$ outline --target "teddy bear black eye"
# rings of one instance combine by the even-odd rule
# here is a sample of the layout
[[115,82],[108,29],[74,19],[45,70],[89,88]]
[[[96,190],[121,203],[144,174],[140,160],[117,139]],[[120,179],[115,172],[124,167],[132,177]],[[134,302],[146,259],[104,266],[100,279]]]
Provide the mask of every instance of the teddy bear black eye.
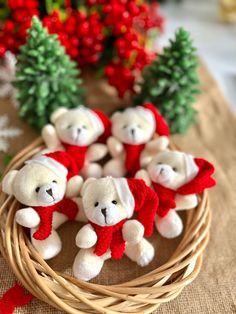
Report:
[[123,129],[127,128],[127,125],[125,125],[124,124]]
[[54,183],[57,183],[57,181],[55,180],[51,181]]
[[177,172],[177,168],[176,167],[172,167],[173,171],[176,172]]
[[40,189],[40,187],[38,187],[34,190],[38,193]]
[[136,126],[139,128],[141,128],[141,126],[139,125]]
[[82,127],[83,129],[87,129],[87,128],[84,124]]
[[118,203],[116,202],[118,201],[114,200],[111,202],[116,205]]
[[94,206],[97,207],[99,204],[99,202],[95,202]]
[[68,124],[67,129],[69,129],[73,126],[71,125],[69,125]]
[[156,163],[159,165],[160,165],[163,163],[161,162]]

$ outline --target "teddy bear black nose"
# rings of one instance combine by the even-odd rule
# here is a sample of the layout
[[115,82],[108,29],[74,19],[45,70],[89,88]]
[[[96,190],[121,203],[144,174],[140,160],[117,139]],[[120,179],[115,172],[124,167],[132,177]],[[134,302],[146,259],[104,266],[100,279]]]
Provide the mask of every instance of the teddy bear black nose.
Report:
[[131,130],[131,134],[134,135],[135,131],[135,129],[133,127]]
[[101,211],[104,216],[105,218],[106,216],[106,211],[107,209],[106,208],[102,208]]
[[81,128],[77,128],[77,133],[79,134],[81,132]]
[[51,196],[53,195],[52,190],[51,188],[45,191]]
[[160,173],[161,175],[163,173],[164,169],[165,168],[161,168]]

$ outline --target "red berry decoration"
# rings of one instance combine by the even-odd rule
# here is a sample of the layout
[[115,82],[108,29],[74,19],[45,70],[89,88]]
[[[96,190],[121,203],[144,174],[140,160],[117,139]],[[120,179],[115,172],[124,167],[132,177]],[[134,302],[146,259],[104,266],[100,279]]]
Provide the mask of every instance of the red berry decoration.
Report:
[[119,96],[123,97],[126,92],[134,93],[135,76],[148,64],[152,61],[156,54],[146,50],[146,44],[149,34],[149,30],[154,28],[160,31],[163,29],[164,18],[159,15],[159,6],[157,2],[147,3],[142,0],[84,0],[83,5],[78,1],[67,0],[61,1],[52,1],[51,9],[48,13],[48,6],[45,1],[33,0],[8,0],[8,6],[10,10],[10,16],[4,23],[0,32],[0,57],[8,50],[17,53],[20,46],[25,43],[27,35],[27,31],[31,24],[31,20],[34,15],[41,17],[43,25],[47,27],[50,33],[57,34],[60,41],[71,58],[78,63],[79,67],[92,66],[107,77],[109,83],[116,88]]

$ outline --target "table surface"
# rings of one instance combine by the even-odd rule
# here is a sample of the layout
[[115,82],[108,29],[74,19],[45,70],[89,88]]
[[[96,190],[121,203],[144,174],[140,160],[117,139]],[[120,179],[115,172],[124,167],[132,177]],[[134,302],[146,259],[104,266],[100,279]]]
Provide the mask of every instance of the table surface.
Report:
[[[236,122],[221,91],[204,66],[200,70],[200,74],[203,92],[199,97],[196,105],[199,111],[198,120],[195,126],[190,129],[186,136],[175,136],[174,140],[182,149],[195,155],[204,157],[215,164],[218,185],[210,191],[211,206],[213,214],[210,242],[205,252],[201,272],[194,282],[183,290],[181,294],[173,301],[161,306],[156,313],[170,314],[175,313],[188,314],[192,313],[203,314],[212,313],[216,314],[231,313],[236,313],[236,247],[235,243],[236,235],[236,203],[235,199],[236,187],[236,153],[235,149],[236,139]],[[0,103],[0,115],[6,113],[10,116],[12,124],[24,129],[24,135],[11,141],[11,153],[16,153],[38,134],[17,117],[17,113],[7,101]],[[0,296],[12,285],[15,279],[5,261],[0,256]],[[17,309],[15,313],[61,313],[38,300],[34,300],[31,304],[24,308]],[[114,107],[108,107],[111,97],[105,96],[103,108],[113,111]],[[161,258],[167,253],[164,249],[157,252],[157,258]],[[90,96],[94,95],[93,89],[98,87],[96,82],[90,86]],[[174,242],[170,241],[168,245],[173,246]],[[95,99],[91,99],[90,103],[94,103]],[[117,106],[119,101],[115,100]]]

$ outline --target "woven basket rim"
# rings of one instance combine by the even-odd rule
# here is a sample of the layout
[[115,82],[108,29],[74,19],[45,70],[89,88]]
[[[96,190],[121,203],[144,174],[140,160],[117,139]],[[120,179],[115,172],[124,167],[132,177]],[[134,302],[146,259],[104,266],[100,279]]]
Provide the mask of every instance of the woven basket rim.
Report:
[[[191,283],[199,273],[202,262],[202,255],[208,242],[211,217],[208,195],[206,191],[199,195],[199,204],[195,209],[186,211],[186,222],[183,237],[172,255],[167,262],[152,271],[132,280],[118,284],[104,285],[81,281],[63,273],[55,272],[41,257],[34,248],[21,227],[14,222],[14,216],[19,204],[14,198],[4,194],[1,188],[0,199],[0,230],[0,250],[3,256],[20,282],[24,285],[27,290],[41,300],[60,310],[70,313],[105,313],[109,314],[122,313],[151,313],[161,305],[177,297],[184,287]],[[43,139],[39,137],[15,156],[6,169],[4,174],[10,170],[19,168],[27,160],[44,148]],[[172,143],[169,148],[176,150],[176,146]]]

